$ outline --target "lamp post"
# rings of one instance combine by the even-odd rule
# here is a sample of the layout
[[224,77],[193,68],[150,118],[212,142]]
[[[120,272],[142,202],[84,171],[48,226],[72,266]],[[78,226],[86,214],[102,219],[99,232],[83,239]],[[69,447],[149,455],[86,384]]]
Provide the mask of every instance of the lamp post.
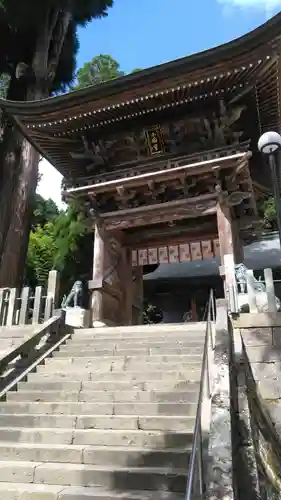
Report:
[[278,133],[273,131],[270,131],[263,134],[260,138],[258,142],[258,148],[260,152],[267,156],[268,156],[271,174],[276,213],[277,223],[279,236],[280,246],[281,248],[281,204],[279,184],[277,173],[276,158],[275,154],[281,149],[281,137]]

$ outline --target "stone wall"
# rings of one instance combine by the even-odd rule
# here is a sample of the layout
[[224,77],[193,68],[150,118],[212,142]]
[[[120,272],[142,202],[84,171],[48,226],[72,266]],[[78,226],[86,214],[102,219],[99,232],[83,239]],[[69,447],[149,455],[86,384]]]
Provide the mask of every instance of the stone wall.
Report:
[[212,371],[212,378],[213,382],[212,393],[212,412],[208,448],[208,460],[207,489],[206,500],[232,500],[235,498],[233,484],[232,442],[231,433],[230,392],[229,358],[230,346],[230,338],[228,332],[228,322],[227,303],[225,299],[217,299],[216,304],[216,338]]
[[234,329],[236,352],[240,342],[240,382],[240,409],[241,420],[244,420],[244,426],[245,434],[242,439],[244,446],[248,451],[248,458],[252,464],[252,477],[255,484],[255,494],[251,498],[269,499],[274,500],[281,497],[281,371],[280,326],[276,327],[272,321],[267,321],[267,326]]
[[250,414],[247,395],[246,380],[243,358],[243,350],[240,333],[230,328],[230,333],[232,336],[230,362],[231,396],[232,437],[234,478],[235,498],[241,500],[260,500],[260,491],[256,458],[253,442]]

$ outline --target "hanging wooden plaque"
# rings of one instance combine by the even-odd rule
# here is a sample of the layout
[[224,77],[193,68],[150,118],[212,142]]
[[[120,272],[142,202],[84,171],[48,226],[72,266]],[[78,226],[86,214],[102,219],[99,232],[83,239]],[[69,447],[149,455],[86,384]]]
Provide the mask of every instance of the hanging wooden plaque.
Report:
[[146,141],[148,150],[150,155],[154,155],[163,153],[165,152],[165,148],[163,136],[160,126],[156,126],[150,129],[146,129],[145,132]]

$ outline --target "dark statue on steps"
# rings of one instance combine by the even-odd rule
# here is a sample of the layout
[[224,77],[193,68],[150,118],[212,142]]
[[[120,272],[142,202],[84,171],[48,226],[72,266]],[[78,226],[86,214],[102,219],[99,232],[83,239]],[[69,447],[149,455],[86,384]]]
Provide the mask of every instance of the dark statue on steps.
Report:
[[64,296],[61,306],[63,310],[64,309],[71,307],[78,307],[82,308],[87,309],[88,305],[87,303],[88,301],[88,294],[86,290],[85,289],[85,285],[82,280],[78,280],[74,282],[74,283],[69,294],[66,296]]

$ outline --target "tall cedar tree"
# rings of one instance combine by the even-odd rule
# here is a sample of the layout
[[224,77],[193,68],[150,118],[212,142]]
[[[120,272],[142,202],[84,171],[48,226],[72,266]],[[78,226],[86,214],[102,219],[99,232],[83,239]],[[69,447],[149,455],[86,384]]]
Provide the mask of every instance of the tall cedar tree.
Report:
[[[92,85],[97,85],[117,78],[125,75],[126,73],[120,69],[120,64],[111,56],[107,54],[101,54],[96,56],[90,61],[84,64],[78,71],[76,75],[76,83],[72,88],[76,90],[82,88]],[[142,70],[135,67],[131,73],[135,73]]]
[[77,89],[86,87],[90,85],[95,85],[126,75],[122,70],[121,72],[119,63],[115,60],[109,55],[105,54],[100,55],[96,56],[90,61],[84,64],[82,68],[79,69],[76,76],[77,78],[77,85],[73,88]]
[[[76,31],[77,26],[85,24],[95,18],[105,16],[109,7],[113,6],[113,0],[39,0],[1,0],[0,23],[0,74],[11,74],[7,97],[12,100],[42,100],[72,81],[75,65],[75,57],[78,46]],[[2,139],[0,154],[0,286],[19,286],[22,281],[32,215],[32,211],[38,176],[38,154],[34,149],[19,133],[7,117],[2,116]]]

